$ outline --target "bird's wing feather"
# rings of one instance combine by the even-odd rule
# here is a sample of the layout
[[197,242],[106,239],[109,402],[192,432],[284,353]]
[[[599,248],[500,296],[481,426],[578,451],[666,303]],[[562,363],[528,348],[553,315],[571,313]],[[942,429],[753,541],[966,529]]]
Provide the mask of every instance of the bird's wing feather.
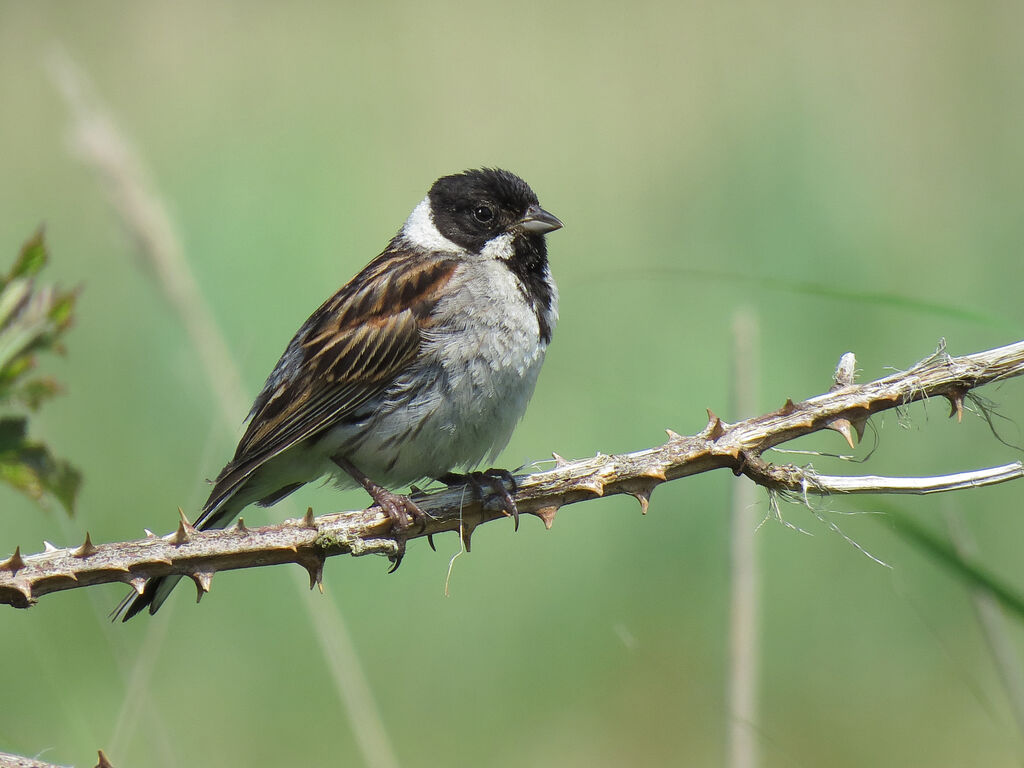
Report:
[[223,469],[196,525],[201,526],[262,465],[291,447],[331,426],[385,389],[415,358],[420,346],[422,329],[430,326],[430,314],[457,265],[451,259],[413,258],[393,245],[313,313],[291,341],[254,403],[246,430],[230,463]]

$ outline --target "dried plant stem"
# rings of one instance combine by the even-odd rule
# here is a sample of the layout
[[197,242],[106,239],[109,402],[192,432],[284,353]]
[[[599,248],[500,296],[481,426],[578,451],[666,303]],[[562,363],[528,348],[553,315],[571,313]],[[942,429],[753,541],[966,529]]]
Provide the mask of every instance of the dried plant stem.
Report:
[[62,51],[56,51],[50,58],[52,76],[72,115],[72,148],[101,178],[111,204],[165,296],[177,312],[201,360],[218,403],[230,429],[236,429],[239,402],[244,410],[249,402],[228,346],[221,332],[209,332],[218,326],[199,289],[166,207],[150,181],[140,157],[118,128],[111,114],[103,107],[80,68]]
[[16,755],[5,753],[0,753],[0,768],[63,768],[54,764]]
[[[712,413],[704,431],[687,438],[670,431],[666,444],[633,453],[569,461],[556,457],[554,469],[518,477],[515,499],[521,513],[537,515],[549,528],[559,507],[606,495],[630,494],[646,509],[653,489],[663,482],[724,467],[771,490],[811,494],[830,493],[829,483],[808,469],[770,464],[761,457],[764,450],[824,428],[836,430],[852,441],[852,430],[860,434],[869,415],[936,396],[949,398],[952,416],[962,414],[965,394],[977,387],[1024,373],[1024,341],[1008,346],[956,358],[938,352],[907,370],[861,385],[837,385],[826,393],[754,418],[728,425]],[[217,571],[292,562],[307,568],[313,586],[321,581],[324,559],[337,554],[400,556],[408,539],[459,530],[468,547],[474,527],[505,516],[456,487],[415,497],[429,519],[396,537],[385,514],[379,508],[330,514],[250,529],[243,524],[224,531],[196,532],[182,516],[175,534],[113,544],[94,545],[88,538],[77,550],[51,547],[39,554],[23,556],[19,550],[0,564],[0,602],[26,608],[44,594],[101,583],[126,582],[139,589],[146,578],[174,573],[191,576],[202,596]],[[1021,467],[1017,463],[939,479],[867,478],[873,492],[930,492],[980,487],[1021,477]]]
[[922,495],[966,489],[996,484],[1024,477],[1024,464],[1020,461],[994,467],[939,476],[917,477],[885,477],[869,475],[853,477],[822,475],[806,467],[778,466],[769,464],[762,459],[752,459],[746,469],[747,476],[756,477],[759,484],[804,494],[824,495],[829,494],[903,494]]
[[[760,629],[759,624],[759,584],[760,578],[755,540],[754,484],[737,482],[733,487],[730,533],[730,603],[727,696],[729,711],[727,754],[729,768],[756,768],[758,761],[757,743]],[[733,323],[734,351],[733,381],[734,407],[738,414],[756,413],[756,393],[759,376],[757,363],[758,329],[755,318],[748,313],[739,313]]]

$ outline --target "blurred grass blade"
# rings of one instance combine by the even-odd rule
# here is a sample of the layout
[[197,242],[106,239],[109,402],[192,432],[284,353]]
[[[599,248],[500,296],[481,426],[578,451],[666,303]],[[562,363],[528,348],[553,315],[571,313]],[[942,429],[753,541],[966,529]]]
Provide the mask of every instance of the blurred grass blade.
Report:
[[[133,234],[159,288],[175,310],[199,356],[207,380],[219,400],[220,412],[229,429],[235,430],[238,416],[247,412],[252,399],[246,392],[231,349],[196,281],[162,197],[149,180],[141,158],[92,89],[84,73],[63,51],[54,54],[52,61],[55,81],[71,109],[76,148],[106,183],[110,199],[128,229]],[[335,690],[348,715],[352,731],[361,750],[364,764],[373,768],[393,768],[399,764],[354,644],[349,636],[339,608],[328,600],[314,607],[311,601],[303,599],[326,661],[334,673]],[[297,571],[293,574],[304,597],[307,591],[306,576]],[[138,704],[136,698],[123,702],[122,714]],[[152,668],[134,674],[139,681],[148,677]]]
[[[985,589],[976,587],[971,590],[971,598],[980,627],[986,639],[998,675],[1005,689],[1012,709],[1019,733],[1024,734],[1024,669],[1005,616],[996,599]],[[964,558],[976,556],[976,546],[968,526],[947,501],[945,517],[950,538],[957,552]]]
[[981,588],[989,593],[1018,618],[1024,620],[1024,596],[1011,586],[1005,583],[980,566],[961,556],[949,540],[916,521],[912,517],[889,505],[875,503],[886,516],[873,518],[888,523],[900,537],[930,556],[969,586]]
[[761,288],[786,293],[831,298],[863,305],[886,306],[923,315],[931,315],[947,321],[955,319],[992,327],[1005,327],[1010,324],[1005,320],[978,310],[896,293],[841,288],[831,284],[811,281],[699,268],[662,268],[650,269],[638,268],[626,273],[603,273],[592,276],[594,280],[657,279],[673,278],[681,281],[702,280],[716,280],[732,284],[749,283]]

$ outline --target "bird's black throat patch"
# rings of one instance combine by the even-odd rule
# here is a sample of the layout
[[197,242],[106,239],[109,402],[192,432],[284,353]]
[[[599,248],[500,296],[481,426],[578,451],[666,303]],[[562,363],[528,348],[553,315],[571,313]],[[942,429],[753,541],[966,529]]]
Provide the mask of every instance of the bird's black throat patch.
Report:
[[548,265],[546,244],[543,235],[534,235],[520,234],[513,239],[513,254],[505,263],[517,279],[521,292],[537,316],[541,340],[546,344],[550,343],[552,331],[547,318],[551,308],[553,299],[551,286],[548,274]]

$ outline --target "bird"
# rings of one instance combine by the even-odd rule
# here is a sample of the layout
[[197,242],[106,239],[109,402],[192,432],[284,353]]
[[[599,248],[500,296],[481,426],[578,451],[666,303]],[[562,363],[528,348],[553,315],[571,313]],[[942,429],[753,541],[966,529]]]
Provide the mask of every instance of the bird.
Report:
[[[536,194],[522,178],[506,170],[482,167],[438,178],[384,250],[311,314],[290,341],[255,400],[233,458],[222,468],[194,525],[199,531],[227,527],[247,505],[271,506],[307,483],[327,475],[340,488],[362,487],[387,514],[398,533],[423,514],[409,497],[390,490],[433,478],[448,484],[468,481],[479,493],[489,477],[509,512],[516,509],[503,481],[512,478],[505,470],[475,471],[484,460],[493,461],[509,440],[530,399],[558,319],[558,291],[549,268],[545,235],[563,227],[561,220],[541,207]],[[131,592],[111,614],[126,621],[147,608],[152,615],[162,606],[181,575],[150,577],[140,593]]]

